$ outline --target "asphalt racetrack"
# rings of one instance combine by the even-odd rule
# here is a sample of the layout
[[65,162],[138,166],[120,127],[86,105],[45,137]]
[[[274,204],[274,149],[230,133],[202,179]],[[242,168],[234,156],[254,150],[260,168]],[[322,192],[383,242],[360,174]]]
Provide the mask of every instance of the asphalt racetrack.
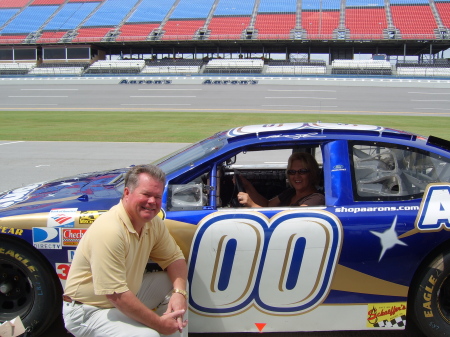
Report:
[[0,79],[0,110],[58,110],[77,111],[90,110],[105,111],[109,110],[124,111],[134,110],[227,112],[231,113],[250,112],[282,113],[373,114],[419,115],[450,116],[450,80],[415,80],[388,78],[277,78],[255,77],[138,77],[80,78],[18,78]]
[[[209,78],[183,78],[172,77],[153,79],[113,77],[86,79],[50,79],[42,78],[12,79],[0,79],[0,110],[35,110],[64,110],[71,111],[94,110],[123,110],[194,111],[234,113],[244,112],[291,113],[317,113],[319,121],[320,113],[355,114],[380,114],[380,125],[384,114],[435,116],[450,116],[450,81],[442,80],[354,79],[308,79],[214,78],[215,84]],[[124,167],[135,164],[149,163],[186,145],[171,143],[101,143],[81,142],[28,142],[0,139],[0,191],[58,178],[71,176],[81,173]],[[363,336],[398,337],[406,335],[403,331],[381,331],[362,332],[330,332],[295,334],[288,333],[275,335],[312,337]],[[50,337],[71,336],[66,334],[60,317],[45,336]]]

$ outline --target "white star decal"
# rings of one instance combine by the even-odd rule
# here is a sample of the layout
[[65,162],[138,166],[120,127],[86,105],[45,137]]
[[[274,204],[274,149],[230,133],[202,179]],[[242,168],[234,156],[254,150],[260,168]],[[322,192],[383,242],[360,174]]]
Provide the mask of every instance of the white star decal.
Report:
[[406,246],[408,245],[398,239],[397,234],[395,230],[395,228],[397,221],[397,216],[395,216],[394,220],[390,228],[384,232],[380,233],[378,232],[370,231],[371,233],[380,238],[382,249],[379,259],[380,262],[382,258],[387,250],[392,248],[397,244]]

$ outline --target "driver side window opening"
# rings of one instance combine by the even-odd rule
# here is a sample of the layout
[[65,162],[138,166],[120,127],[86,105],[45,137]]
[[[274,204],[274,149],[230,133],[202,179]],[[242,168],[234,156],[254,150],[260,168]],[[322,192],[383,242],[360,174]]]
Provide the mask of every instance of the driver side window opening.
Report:
[[[238,192],[233,179],[236,174],[240,174],[250,181],[260,194],[269,199],[273,198],[288,188],[286,176],[287,161],[290,155],[297,151],[310,153],[314,155],[321,170],[323,161],[320,146],[303,148],[284,148],[244,150],[222,162],[218,163],[208,171],[183,184],[169,184],[168,211],[189,210],[199,210],[203,209],[240,207],[235,198]],[[321,186],[318,186],[319,191],[323,192],[323,179],[321,179]]]
[[407,200],[421,197],[427,185],[431,183],[450,182],[450,166],[447,159],[429,152],[421,151],[417,149],[402,147],[394,147],[390,145],[379,143],[353,143],[351,147],[354,187],[354,194],[355,200]]

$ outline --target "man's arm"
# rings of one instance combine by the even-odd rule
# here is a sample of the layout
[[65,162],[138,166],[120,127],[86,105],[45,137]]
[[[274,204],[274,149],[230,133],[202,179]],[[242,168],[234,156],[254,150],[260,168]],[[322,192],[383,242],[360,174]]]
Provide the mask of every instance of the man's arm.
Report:
[[115,293],[111,295],[106,295],[109,301],[118,309],[126,315],[131,318],[159,332],[159,333],[168,335],[173,333],[180,329],[177,318],[182,316],[185,312],[183,310],[179,310],[160,316],[159,316],[150,309],[145,306],[131,291],[126,291],[122,293]]
[[[168,266],[166,270],[171,281],[173,285],[174,289],[186,290],[187,271],[187,267],[185,259],[181,259],[175,261]],[[165,315],[174,312],[178,312],[183,309],[183,314],[186,312],[188,305],[188,300],[182,294],[178,293],[173,293],[170,299],[167,310]],[[183,315],[176,317],[179,328],[179,332],[187,325],[187,321],[183,321]]]

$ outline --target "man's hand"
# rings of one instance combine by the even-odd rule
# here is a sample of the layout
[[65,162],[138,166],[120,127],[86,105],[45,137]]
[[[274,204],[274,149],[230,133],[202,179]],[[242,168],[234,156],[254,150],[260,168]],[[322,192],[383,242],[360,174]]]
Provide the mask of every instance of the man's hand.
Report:
[[167,309],[163,316],[164,316],[175,313],[176,312],[182,312],[182,314],[177,316],[176,319],[178,326],[178,331],[180,331],[181,332],[183,328],[187,326],[187,320],[183,320],[184,318],[184,313],[186,312],[187,308],[187,301],[183,295],[179,293],[173,293],[169,301]]
[[185,312],[184,310],[179,310],[169,313],[164,313],[161,317],[161,329],[158,329],[158,333],[159,332],[165,335],[173,334],[176,331],[182,332],[183,328],[187,326],[187,320],[183,321],[183,316]]

